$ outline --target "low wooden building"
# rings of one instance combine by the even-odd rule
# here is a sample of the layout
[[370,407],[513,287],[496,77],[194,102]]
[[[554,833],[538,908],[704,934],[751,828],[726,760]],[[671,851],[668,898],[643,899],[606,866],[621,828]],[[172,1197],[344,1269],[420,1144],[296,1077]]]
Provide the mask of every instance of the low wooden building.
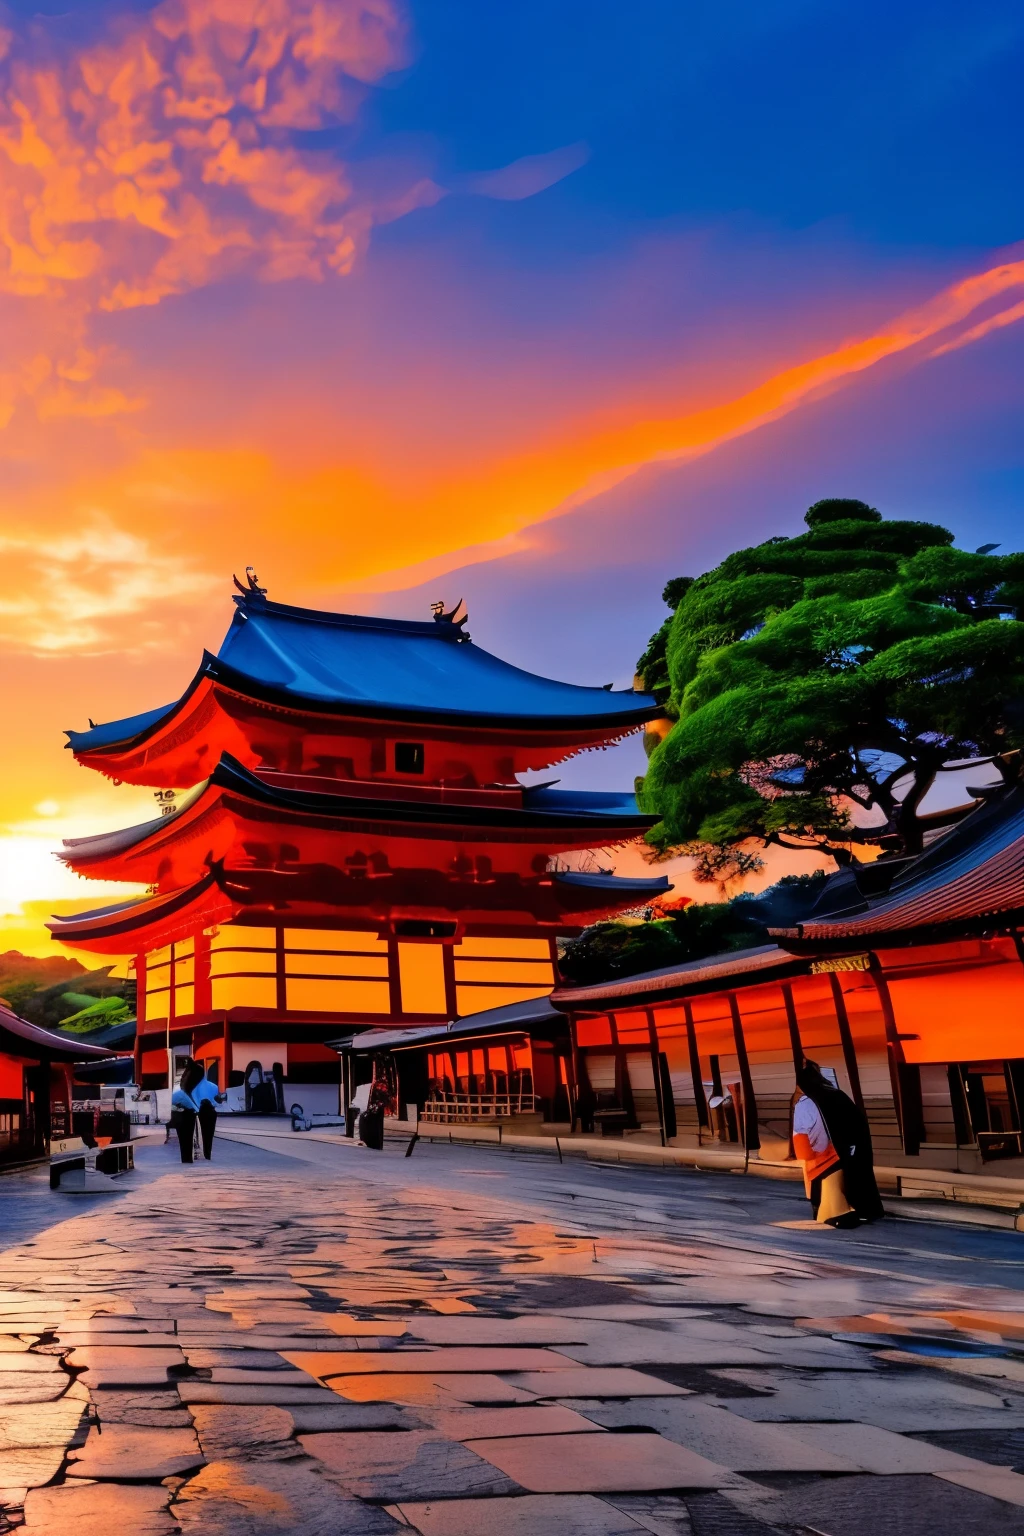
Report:
[[72,1040],[24,1020],[0,1003],[0,1164],[24,1161],[48,1155],[50,1135],[66,1134],[70,1128],[72,1108],[72,1085],[75,1063],[103,1061],[112,1057],[110,1050]]
[[758,1157],[785,1158],[796,1067],[803,1055],[816,1059],[868,1113],[878,1159],[969,1171],[987,1158],[1021,1157],[1024,1117],[1024,788],[1016,787],[990,798],[917,858],[844,871],[827,882],[810,918],[773,935],[778,942],[589,987],[561,986],[551,1000],[570,1020],[581,1100],[621,1109],[628,1127],[680,1145],[715,1140],[738,1143]]
[[343,1097],[346,1110],[359,1085],[375,1080],[387,1084],[390,1116],[436,1124],[507,1124],[523,1130],[552,1126],[569,1127],[575,1108],[570,1036],[567,1018],[543,996],[494,1008],[444,1025],[364,1032],[333,1042],[343,1061]]

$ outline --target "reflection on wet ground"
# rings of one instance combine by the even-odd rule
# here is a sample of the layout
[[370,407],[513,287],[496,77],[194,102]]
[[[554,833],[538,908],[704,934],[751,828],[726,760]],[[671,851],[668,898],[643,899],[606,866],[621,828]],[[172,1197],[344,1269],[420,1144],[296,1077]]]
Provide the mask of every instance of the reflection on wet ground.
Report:
[[0,1230],[16,1239],[0,1256],[0,1530],[101,1536],[125,1526],[136,1536],[379,1533],[625,1536],[633,1532],[737,1536],[1019,1532],[1024,1508],[1024,1316],[1020,1237],[898,1221],[852,1235],[789,1226],[803,1214],[793,1190],[721,1175],[602,1170],[450,1148],[421,1149],[412,1160],[304,1138],[256,1145],[220,1139],[212,1166],[176,1167],[170,1147],[143,1145],[134,1187],[85,1206],[49,1192],[38,1173],[0,1179]]

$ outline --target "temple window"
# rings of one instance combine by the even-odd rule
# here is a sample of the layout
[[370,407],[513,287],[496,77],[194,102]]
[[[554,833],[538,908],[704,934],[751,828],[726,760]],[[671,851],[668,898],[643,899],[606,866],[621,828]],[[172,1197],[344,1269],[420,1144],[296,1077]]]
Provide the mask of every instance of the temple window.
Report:
[[394,752],[394,760],[396,773],[423,775],[424,771],[425,752],[423,743],[401,742],[396,742]]
[[555,984],[549,939],[471,937],[464,939],[453,947],[458,1015],[471,1014],[493,1007],[546,995]]

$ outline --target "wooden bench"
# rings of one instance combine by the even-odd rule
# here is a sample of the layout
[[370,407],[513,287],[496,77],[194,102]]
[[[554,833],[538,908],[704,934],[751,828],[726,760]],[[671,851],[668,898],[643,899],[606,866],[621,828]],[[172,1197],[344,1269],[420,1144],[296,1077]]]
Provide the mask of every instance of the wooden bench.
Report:
[[134,1146],[132,1142],[114,1143],[103,1146],[89,1147],[80,1137],[67,1137],[51,1141],[50,1172],[50,1189],[71,1193],[86,1192],[112,1192],[112,1181],[121,1175],[134,1170]]

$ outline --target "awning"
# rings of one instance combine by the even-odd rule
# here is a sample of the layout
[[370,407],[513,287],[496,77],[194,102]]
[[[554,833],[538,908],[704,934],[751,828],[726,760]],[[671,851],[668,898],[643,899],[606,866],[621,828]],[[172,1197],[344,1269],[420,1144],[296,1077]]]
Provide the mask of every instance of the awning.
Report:
[[41,1059],[45,1057],[65,1061],[97,1061],[111,1059],[114,1053],[103,1048],[76,1041],[67,1036],[54,1033],[20,1018],[9,1009],[0,1004],[0,1049],[6,1049],[17,1055],[32,1055]]
[[357,1035],[347,1036],[328,1042],[330,1048],[351,1050],[355,1054],[372,1054],[382,1050],[395,1051],[474,1037],[492,1037],[496,1035],[529,1033],[534,1030],[548,1029],[560,1034],[567,1028],[564,1015],[552,1007],[548,996],[499,1007],[464,1017],[447,1024],[395,1029],[368,1030]]

